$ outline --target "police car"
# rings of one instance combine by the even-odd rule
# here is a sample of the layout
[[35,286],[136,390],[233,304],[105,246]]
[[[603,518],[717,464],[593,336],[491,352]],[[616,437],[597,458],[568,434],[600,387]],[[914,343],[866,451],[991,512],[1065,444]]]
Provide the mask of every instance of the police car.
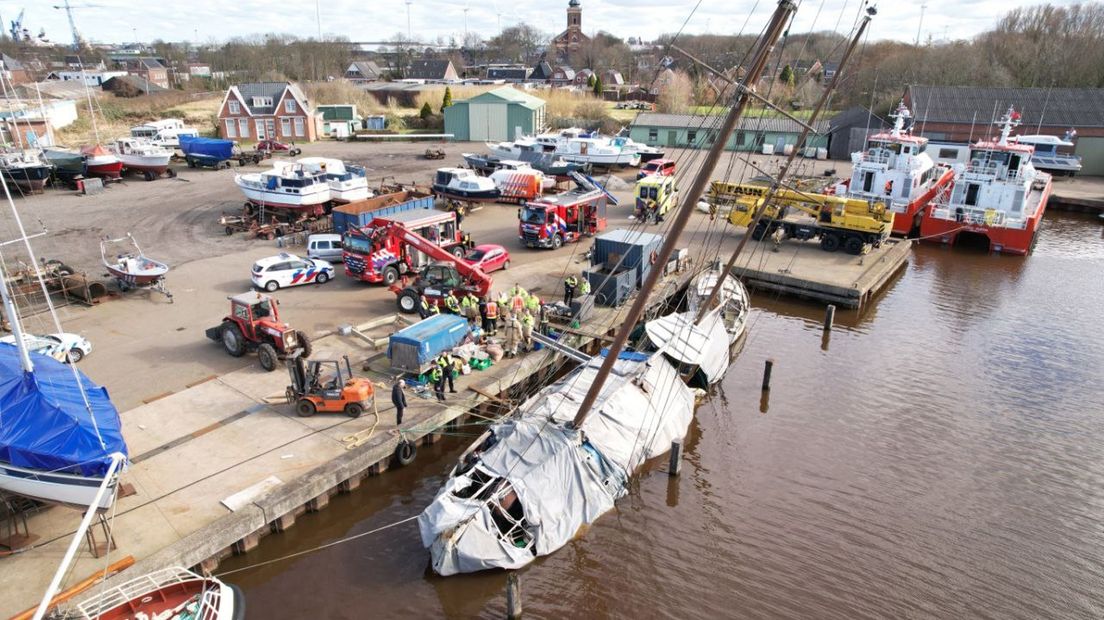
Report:
[[312,283],[323,284],[333,278],[334,269],[330,263],[319,259],[308,259],[285,253],[262,259],[255,262],[252,268],[252,282],[256,287],[261,288],[269,292],[273,292],[282,287],[293,286]]

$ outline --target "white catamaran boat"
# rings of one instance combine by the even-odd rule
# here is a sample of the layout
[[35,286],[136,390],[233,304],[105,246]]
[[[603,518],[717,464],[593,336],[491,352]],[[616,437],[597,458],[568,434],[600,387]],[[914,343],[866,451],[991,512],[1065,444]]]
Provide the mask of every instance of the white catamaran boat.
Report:
[[337,159],[318,157],[299,158],[298,163],[302,165],[310,172],[324,177],[330,189],[330,198],[335,202],[350,202],[364,200],[375,194],[369,190],[365,167],[349,164]]
[[268,171],[235,175],[235,182],[250,203],[265,206],[301,210],[316,210],[331,199],[331,190],[328,182],[323,176],[313,173],[306,167],[301,164],[286,162],[278,162]]

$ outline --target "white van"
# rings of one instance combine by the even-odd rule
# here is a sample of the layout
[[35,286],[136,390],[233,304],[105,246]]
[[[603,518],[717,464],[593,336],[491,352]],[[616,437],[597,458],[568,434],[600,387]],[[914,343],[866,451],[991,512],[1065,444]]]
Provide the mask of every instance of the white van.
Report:
[[320,259],[332,262],[338,262],[342,261],[342,239],[340,234],[313,234],[308,237],[307,244],[307,257],[314,259]]

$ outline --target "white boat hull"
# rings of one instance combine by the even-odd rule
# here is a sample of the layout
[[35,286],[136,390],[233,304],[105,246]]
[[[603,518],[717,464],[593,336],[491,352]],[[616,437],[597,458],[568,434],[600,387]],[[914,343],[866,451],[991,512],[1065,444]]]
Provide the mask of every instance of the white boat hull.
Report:
[[[64,504],[83,509],[91,505],[104,479],[56,472],[47,472],[0,463],[0,490],[45,502]],[[117,475],[111,482],[98,507],[100,509],[110,508],[114,500],[115,490],[118,480]]]
[[640,162],[640,155],[636,153],[598,154],[577,154],[557,152],[556,155],[566,161],[574,163],[588,164],[600,166],[638,166]]
[[162,155],[134,155],[122,154],[117,157],[125,169],[143,171],[162,172],[168,167],[171,156],[169,153]]
[[295,188],[301,191],[293,192],[287,188],[277,187],[273,189],[262,187],[259,180],[252,183],[247,179],[242,178],[248,175],[236,175],[235,182],[248,200],[252,203],[278,207],[293,208],[303,208],[321,205],[331,200],[331,191],[327,183],[318,183],[302,188]]
[[338,202],[351,202],[365,200],[374,194],[369,190],[366,178],[360,178],[361,183],[353,182],[330,182],[330,196],[333,201]]

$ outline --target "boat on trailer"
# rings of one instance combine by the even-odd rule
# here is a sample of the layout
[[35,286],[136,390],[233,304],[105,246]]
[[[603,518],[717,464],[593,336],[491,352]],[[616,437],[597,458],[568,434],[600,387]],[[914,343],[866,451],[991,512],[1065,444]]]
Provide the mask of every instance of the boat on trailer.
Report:
[[29,149],[0,153],[0,170],[6,180],[27,191],[37,192],[42,190],[53,173],[55,166],[38,151]]
[[129,137],[117,139],[110,147],[116,154],[121,163],[123,172],[132,171],[140,172],[146,180],[153,180],[167,171],[173,152],[170,150],[157,145],[145,139]]
[[312,172],[301,164],[283,161],[275,163],[272,169],[258,173],[235,174],[235,182],[250,204],[318,214],[322,213],[324,204],[331,200],[331,187],[324,176]]
[[323,176],[330,189],[330,196],[332,201],[347,203],[366,199],[374,195],[369,189],[366,174],[366,169],[362,166],[350,164],[337,159],[318,157],[299,158],[298,163],[305,166],[307,170],[315,174]]
[[89,620],[243,620],[245,616],[245,597],[240,589],[213,576],[205,577],[183,568],[171,567],[132,579],[119,585],[107,588],[76,605],[81,619]]
[[473,202],[484,202],[497,200],[500,196],[501,192],[493,180],[487,177],[478,176],[473,170],[461,168],[440,168],[436,172],[432,189],[435,194],[448,199]]
[[[128,232],[126,236],[114,239],[104,238],[100,244],[102,263],[124,292],[136,288],[150,288],[164,294],[172,302],[172,295],[165,286],[164,278],[170,269],[168,265],[145,256],[133,235]],[[109,253],[108,249],[122,243],[127,243],[130,247],[121,253],[111,252],[112,258],[108,257]]]
[[117,155],[102,145],[97,144],[83,147],[80,152],[85,158],[87,174],[98,177],[112,179],[120,178],[123,166],[122,162]]

